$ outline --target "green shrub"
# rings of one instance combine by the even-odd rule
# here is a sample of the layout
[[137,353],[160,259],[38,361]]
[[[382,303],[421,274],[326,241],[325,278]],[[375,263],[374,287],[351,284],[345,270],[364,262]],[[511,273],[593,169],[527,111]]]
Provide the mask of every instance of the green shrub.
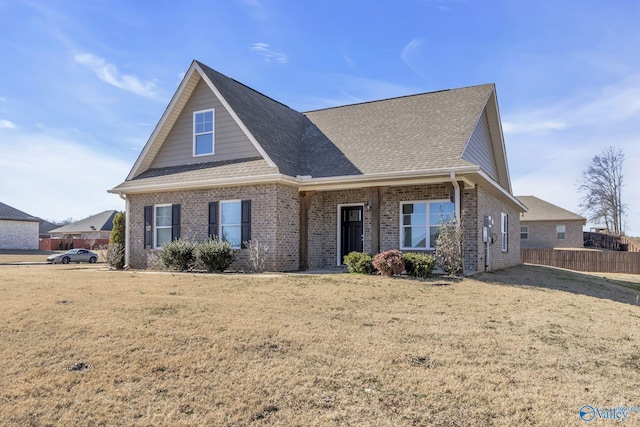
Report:
[[405,270],[408,275],[415,277],[425,278],[431,275],[435,267],[435,257],[432,255],[420,253],[405,253],[402,258],[405,264]]
[[231,244],[228,242],[210,238],[204,242],[197,245],[195,249],[195,255],[200,260],[207,270],[209,272],[221,272],[227,269],[232,263],[234,259],[234,251]]
[[373,260],[372,256],[366,253],[358,252],[353,251],[345,256],[343,262],[347,265],[349,273],[369,274],[373,274],[375,270],[373,264]]
[[402,256],[402,253],[398,250],[389,250],[378,254],[374,257],[373,262],[374,267],[384,275],[391,276],[395,274],[400,274],[405,268]]
[[181,238],[163,244],[159,254],[161,260],[165,267],[181,271],[187,271],[193,268],[196,259],[195,250],[197,243],[186,239]]

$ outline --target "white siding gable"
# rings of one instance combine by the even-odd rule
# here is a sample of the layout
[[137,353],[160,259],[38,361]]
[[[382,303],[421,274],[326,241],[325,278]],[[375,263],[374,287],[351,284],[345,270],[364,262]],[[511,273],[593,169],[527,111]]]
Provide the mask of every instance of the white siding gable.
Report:
[[[247,158],[261,157],[261,155],[219,100],[203,80],[199,79],[198,83],[167,136],[152,163],[150,168],[155,168],[188,164]],[[214,155],[193,157],[193,112],[212,108],[215,112],[214,135]]]

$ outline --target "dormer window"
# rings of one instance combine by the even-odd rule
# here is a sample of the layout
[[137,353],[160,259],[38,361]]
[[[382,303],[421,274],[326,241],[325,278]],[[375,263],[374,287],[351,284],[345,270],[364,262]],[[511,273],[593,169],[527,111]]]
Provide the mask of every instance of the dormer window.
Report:
[[214,109],[210,109],[193,112],[193,152],[194,156],[213,155],[214,153]]

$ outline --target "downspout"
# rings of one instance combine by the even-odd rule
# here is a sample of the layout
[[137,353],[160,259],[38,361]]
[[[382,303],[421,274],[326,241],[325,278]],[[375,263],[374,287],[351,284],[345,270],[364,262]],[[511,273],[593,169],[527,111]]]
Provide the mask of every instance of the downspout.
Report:
[[125,262],[124,268],[127,269],[130,265],[130,201],[122,192],[118,193],[119,197],[125,201]]
[[456,179],[456,175],[454,171],[450,171],[450,177],[454,190],[454,204],[456,223],[458,227],[460,224],[460,187]]

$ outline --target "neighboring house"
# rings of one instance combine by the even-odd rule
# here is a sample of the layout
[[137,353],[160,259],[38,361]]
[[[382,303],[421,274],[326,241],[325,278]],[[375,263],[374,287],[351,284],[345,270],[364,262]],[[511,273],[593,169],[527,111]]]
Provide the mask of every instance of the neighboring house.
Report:
[[13,250],[37,250],[39,242],[39,231],[40,219],[0,202],[0,249]]
[[[512,193],[494,84],[408,96],[302,113],[294,110],[194,60],[124,183],[108,191],[126,197],[126,262],[134,268],[161,268],[157,253],[163,243],[181,237],[202,241],[209,236],[219,236],[240,250],[233,267],[243,269],[249,266],[249,255],[243,242],[254,239],[268,246],[267,269],[284,271],[336,267],[351,250],[375,253],[390,249],[424,252],[433,251],[441,220],[459,216],[463,223],[465,239],[465,273],[520,264],[519,214],[526,209]],[[483,225],[491,216],[493,228],[486,235],[493,244],[483,242]]]
[[38,218],[41,222],[39,228],[39,236],[41,239],[46,238],[50,238],[50,231],[54,229],[59,227],[59,225],[51,223],[51,222]]
[[113,219],[118,212],[115,210],[108,210],[72,223],[50,230],[49,233],[52,239],[81,239],[90,240],[109,239],[113,226]]
[[521,214],[520,219],[520,243],[522,248],[583,248],[583,227],[586,223],[586,218],[533,196],[517,196],[518,200],[527,207],[528,211]]

